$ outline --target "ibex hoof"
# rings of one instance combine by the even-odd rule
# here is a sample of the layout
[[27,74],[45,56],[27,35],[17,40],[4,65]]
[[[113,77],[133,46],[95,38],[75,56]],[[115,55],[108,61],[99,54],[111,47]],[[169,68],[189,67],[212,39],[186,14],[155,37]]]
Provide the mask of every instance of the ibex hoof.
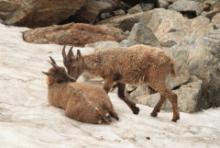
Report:
[[174,117],[173,117],[172,121],[175,122],[177,122],[178,119],[179,121],[180,117],[178,116]]
[[152,112],[151,115],[153,117],[157,117],[157,112]]
[[135,106],[135,108],[134,106],[132,110],[134,114],[139,114],[140,109],[139,108]]

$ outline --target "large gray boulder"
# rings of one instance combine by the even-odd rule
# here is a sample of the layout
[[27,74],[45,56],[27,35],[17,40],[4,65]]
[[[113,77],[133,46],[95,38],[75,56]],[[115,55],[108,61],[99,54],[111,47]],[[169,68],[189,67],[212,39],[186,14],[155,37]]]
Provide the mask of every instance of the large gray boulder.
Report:
[[[197,106],[198,104],[199,96],[200,98],[201,94],[202,81],[197,79],[194,79],[193,81],[181,86],[180,88],[174,91],[177,94],[178,98],[178,107],[180,111],[187,112],[194,112],[198,110]],[[160,96],[157,92],[156,94],[146,95],[138,96],[133,100],[137,103],[144,104],[153,107],[156,105],[160,98]],[[162,108],[164,110],[170,111],[172,110],[172,106],[170,102],[167,99]]]
[[213,27],[212,23],[211,25],[209,19],[203,16],[200,16],[193,19],[188,19],[184,17],[181,13],[171,10],[168,10],[160,8],[161,9],[155,9],[144,13],[141,20],[148,28],[150,28],[161,43],[172,42],[179,43],[183,42],[185,36],[189,36],[198,38],[203,36],[214,28]]
[[0,19],[2,19],[5,24],[14,25],[27,26],[32,27],[41,26],[45,26],[59,23],[66,19],[73,14],[82,7],[86,0],[34,0],[0,0]]
[[179,0],[175,1],[171,6],[170,4],[169,9],[170,9],[180,12],[185,13],[189,12],[187,13],[193,13],[198,16],[199,15],[201,14],[202,10],[202,3],[198,1],[188,0]]
[[110,49],[122,47],[121,46],[119,43],[120,42],[112,41],[98,41],[98,42],[87,44],[86,43],[85,47],[90,47],[95,49],[95,52],[99,52],[106,51]]
[[137,23],[133,26],[133,27],[127,39],[127,42],[131,44],[127,45],[130,46],[136,44],[142,44],[154,46],[159,46],[160,44],[157,38],[154,34],[151,29],[146,26],[141,22]]
[[113,17],[110,18],[99,22],[98,24],[110,24],[116,27],[120,28],[124,31],[130,31],[136,22],[137,23],[138,23],[143,14],[143,12],[138,12],[140,13],[129,14],[121,16],[117,16]]
[[205,11],[201,14],[211,19],[218,13],[220,13],[220,1],[218,0],[207,0],[205,1],[203,6]]
[[212,22],[216,28],[220,28],[220,13],[218,13],[212,18]]
[[[172,48],[166,49],[167,54],[169,54],[176,62],[175,67],[177,75],[176,78],[168,78],[167,83],[170,88],[175,88],[174,92],[178,95],[179,107],[181,111],[188,112],[192,112],[212,107],[216,107],[220,106],[220,53],[220,29],[214,30],[203,36],[197,39],[193,37],[186,37],[182,43],[174,46]],[[138,96],[135,100],[140,103],[146,104],[152,106],[154,106],[159,98],[159,94],[154,94],[152,95]],[[168,102],[164,109],[168,110],[172,109]],[[179,81],[174,80],[179,78]]]
[[[159,9],[155,9],[144,14],[140,24],[135,26],[135,30],[143,30],[141,24],[145,24],[149,28],[159,41],[161,46],[165,50],[167,54],[175,60],[175,65],[176,77],[169,76],[166,81],[167,85],[170,89],[174,89],[179,99],[179,107],[181,111],[190,112],[198,111],[198,110],[211,107],[220,106],[220,76],[219,68],[220,58],[220,29],[216,29],[214,22],[203,16],[192,19],[188,19],[184,17],[179,13],[171,10]],[[147,90],[146,86],[138,86],[137,90],[136,90],[130,94],[136,102],[154,106],[159,98],[159,94],[151,94],[152,92]],[[171,47],[163,47],[161,43],[165,43],[173,40],[176,44]],[[172,108],[168,102],[164,109],[168,110]],[[130,43],[136,39],[134,38]]]

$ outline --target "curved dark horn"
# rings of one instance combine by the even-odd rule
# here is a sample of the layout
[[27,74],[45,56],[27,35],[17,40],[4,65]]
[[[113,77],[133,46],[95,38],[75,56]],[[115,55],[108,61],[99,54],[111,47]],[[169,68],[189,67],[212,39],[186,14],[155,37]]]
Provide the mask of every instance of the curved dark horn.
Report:
[[64,61],[66,58],[66,54],[65,50],[66,46],[64,45],[62,50],[62,54]]
[[74,46],[72,46],[71,45],[70,50],[72,50]]
[[67,57],[69,57],[69,58],[73,56],[74,56],[74,54],[72,50],[73,49],[73,45],[69,50]]
[[77,53],[77,58],[78,60],[81,56],[81,52],[78,48]]
[[55,60],[50,56],[49,57],[51,61],[50,65],[51,64],[55,69],[57,66]]

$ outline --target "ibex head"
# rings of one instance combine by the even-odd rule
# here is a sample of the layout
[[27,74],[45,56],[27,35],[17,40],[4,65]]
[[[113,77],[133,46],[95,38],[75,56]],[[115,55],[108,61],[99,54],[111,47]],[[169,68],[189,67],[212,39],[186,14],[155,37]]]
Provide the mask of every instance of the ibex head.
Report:
[[48,72],[43,72],[43,74],[47,75],[50,80],[49,80],[50,82],[49,83],[55,82],[58,83],[67,82],[72,81],[70,82],[75,82],[75,79],[69,75],[66,71],[64,67],[58,66],[55,61],[52,57],[49,57],[50,59],[49,63],[52,65],[52,69],[51,67]]
[[77,50],[77,55],[75,56],[72,50],[74,48],[72,47],[70,48],[68,52],[68,54],[66,54],[65,49],[65,45],[62,50],[63,62],[66,68],[67,68],[68,74],[69,74],[73,77],[77,79],[82,72],[83,72],[84,66],[84,61],[82,56],[80,50]]

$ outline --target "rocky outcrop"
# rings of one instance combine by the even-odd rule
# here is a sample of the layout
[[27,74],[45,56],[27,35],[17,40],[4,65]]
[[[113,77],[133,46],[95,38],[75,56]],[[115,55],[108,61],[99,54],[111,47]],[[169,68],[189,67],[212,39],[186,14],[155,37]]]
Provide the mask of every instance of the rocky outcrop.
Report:
[[209,0],[205,1],[203,5],[204,5],[204,10],[205,10],[202,14],[211,19],[218,13],[220,13],[220,1],[216,0]]
[[116,27],[120,28],[124,31],[130,31],[135,23],[138,23],[143,14],[143,12],[139,12],[141,13],[128,14],[123,16],[118,16],[112,17],[110,18],[99,22],[99,24],[110,24]]
[[[201,80],[195,79],[196,80],[191,80],[193,81],[188,83],[184,85],[183,85],[178,89],[174,91],[177,94],[178,98],[178,107],[180,111],[187,112],[194,112],[198,110],[197,105],[198,105],[198,101],[201,96],[201,92],[202,82]],[[139,96],[134,99],[136,103],[145,104],[149,106],[154,107],[157,102],[159,101],[160,97],[160,96],[157,92],[156,94],[146,95]],[[162,109],[172,111],[172,106],[171,104],[167,99],[162,108]]]
[[[220,58],[220,29],[214,30],[203,36],[197,39],[193,37],[186,37],[182,43],[176,45],[171,48],[166,49],[167,54],[168,54],[175,60],[175,64],[176,78],[168,78],[167,81],[169,88],[175,89],[174,91],[178,96],[179,103],[179,107],[181,111],[188,112],[193,112],[198,110],[207,108],[220,106],[220,83],[219,78],[220,72],[219,68]],[[153,106],[159,98],[159,94],[154,94],[152,95],[138,96],[136,100],[137,102]],[[168,110],[172,107],[167,104],[164,109]]]
[[167,42],[172,42],[181,43],[183,40],[185,36],[193,36],[198,38],[201,37],[213,29],[213,27],[210,23],[209,19],[203,16],[200,16],[193,19],[188,19],[184,17],[179,13],[175,11],[171,10],[161,9],[154,9],[152,10],[144,13],[141,19],[146,26],[151,29],[160,42],[164,43]]
[[77,23],[76,24],[72,23],[73,24],[62,25],[58,25],[30,30],[23,33],[23,37],[25,41],[35,43],[52,43],[66,45],[66,44],[70,45],[79,46],[83,46],[86,44],[105,40],[120,41],[124,39],[125,37],[120,29],[111,26],[103,25],[91,25],[87,24]]
[[212,19],[212,23],[214,24],[214,27],[219,28],[220,28],[220,13],[216,14]]
[[95,49],[95,52],[100,52],[108,50],[114,48],[118,48],[122,46],[117,42],[115,41],[99,41],[94,43],[88,44],[87,43],[85,47],[90,47]]
[[[200,15],[203,9],[202,7],[202,3],[198,1],[188,0],[179,0],[175,1],[171,6],[170,4],[169,9],[171,9],[182,13],[190,17],[194,17]],[[192,16],[189,16],[190,15]]]
[[143,12],[142,8],[140,4],[138,4],[134,6],[128,10],[128,13],[131,14],[142,12]]
[[133,27],[127,39],[121,42],[121,45],[125,47],[128,47],[132,45],[138,44],[142,44],[154,46],[159,46],[160,44],[160,43],[154,34],[151,29],[150,29],[141,22],[137,23],[133,26]]
[[219,82],[220,68],[219,64],[220,62],[220,54],[219,56],[220,50],[220,29],[212,31],[205,36],[197,41],[196,44],[196,48],[192,49],[191,50],[189,60],[189,69],[190,73],[195,75],[200,78],[203,82],[202,87],[202,94],[198,102],[198,106],[200,109],[220,106],[220,91],[219,93],[220,87],[220,80]]
[[63,1],[57,0],[15,0],[0,0],[0,17],[3,21],[5,24],[14,25],[33,27],[40,26],[45,26],[59,23],[66,19],[80,9],[83,4],[84,4],[85,0],[61,0]]
[[94,23],[99,20],[99,17],[101,13],[105,12],[109,12],[113,10],[118,7],[119,7],[120,3],[120,0],[88,0],[82,8],[77,12],[75,16],[75,20],[79,22],[90,23]]

